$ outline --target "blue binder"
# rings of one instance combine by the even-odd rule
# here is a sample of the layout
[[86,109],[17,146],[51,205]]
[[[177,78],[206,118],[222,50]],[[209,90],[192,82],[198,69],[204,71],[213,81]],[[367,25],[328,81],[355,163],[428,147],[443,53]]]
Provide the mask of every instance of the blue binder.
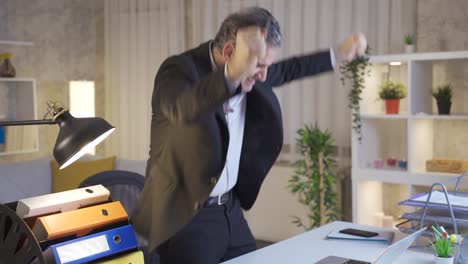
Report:
[[112,255],[118,253],[123,252],[137,248],[137,240],[133,229],[131,225],[124,226],[112,229],[64,242],[50,246],[44,253],[44,258],[46,259],[46,263],[67,264],[77,264],[91,261]]

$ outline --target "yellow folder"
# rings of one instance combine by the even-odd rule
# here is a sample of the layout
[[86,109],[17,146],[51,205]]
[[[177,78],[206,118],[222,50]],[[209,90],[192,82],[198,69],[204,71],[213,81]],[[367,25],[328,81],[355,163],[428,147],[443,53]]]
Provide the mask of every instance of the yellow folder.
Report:
[[44,216],[37,219],[32,229],[33,232],[39,241],[49,240],[66,236],[73,235],[79,237],[87,234],[94,230],[105,226],[114,224],[119,222],[128,221],[128,215],[121,203],[117,201],[115,202],[107,203],[75,210],[62,213]]
[[137,252],[128,253],[124,255],[121,255],[117,257],[104,261],[99,261],[95,263],[97,264],[144,264],[144,257],[142,252],[140,251],[135,251]]

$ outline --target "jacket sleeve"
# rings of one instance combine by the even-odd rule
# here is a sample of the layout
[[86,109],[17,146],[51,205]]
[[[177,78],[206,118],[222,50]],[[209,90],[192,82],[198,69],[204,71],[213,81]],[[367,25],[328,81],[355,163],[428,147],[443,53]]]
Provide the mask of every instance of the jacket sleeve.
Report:
[[158,112],[157,109],[171,122],[191,122],[196,121],[200,116],[214,110],[233,95],[229,90],[222,70],[218,70],[205,76],[201,80],[197,76],[195,66],[178,58],[172,57],[165,61],[161,66],[156,76],[154,86],[152,101],[153,112]]
[[293,57],[279,62],[271,65],[268,70],[267,79],[265,84],[270,85],[274,87],[279,86],[291,81],[305,77],[315,75],[320,73],[327,72],[333,70],[333,66],[331,60],[331,55],[329,50],[320,52],[302,56],[298,57]]

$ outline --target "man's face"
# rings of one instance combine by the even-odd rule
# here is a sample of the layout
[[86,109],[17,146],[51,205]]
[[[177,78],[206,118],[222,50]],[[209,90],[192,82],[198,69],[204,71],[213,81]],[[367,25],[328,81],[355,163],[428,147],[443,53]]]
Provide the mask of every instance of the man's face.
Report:
[[245,92],[249,92],[252,90],[253,86],[257,80],[258,81],[265,82],[266,78],[267,78],[268,68],[273,62],[276,56],[278,49],[278,48],[271,47],[267,47],[266,50],[265,57],[261,58],[258,59],[258,61],[255,74],[252,75],[248,77],[244,80],[242,82],[242,90]]

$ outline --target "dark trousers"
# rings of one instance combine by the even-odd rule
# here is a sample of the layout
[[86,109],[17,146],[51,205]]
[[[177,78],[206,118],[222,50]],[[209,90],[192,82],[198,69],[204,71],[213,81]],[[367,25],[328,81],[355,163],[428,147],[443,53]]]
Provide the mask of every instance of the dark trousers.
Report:
[[180,231],[158,248],[162,264],[216,264],[256,250],[256,246],[255,241],[244,217],[237,197],[234,193],[225,205],[217,205],[201,208],[198,214]]

